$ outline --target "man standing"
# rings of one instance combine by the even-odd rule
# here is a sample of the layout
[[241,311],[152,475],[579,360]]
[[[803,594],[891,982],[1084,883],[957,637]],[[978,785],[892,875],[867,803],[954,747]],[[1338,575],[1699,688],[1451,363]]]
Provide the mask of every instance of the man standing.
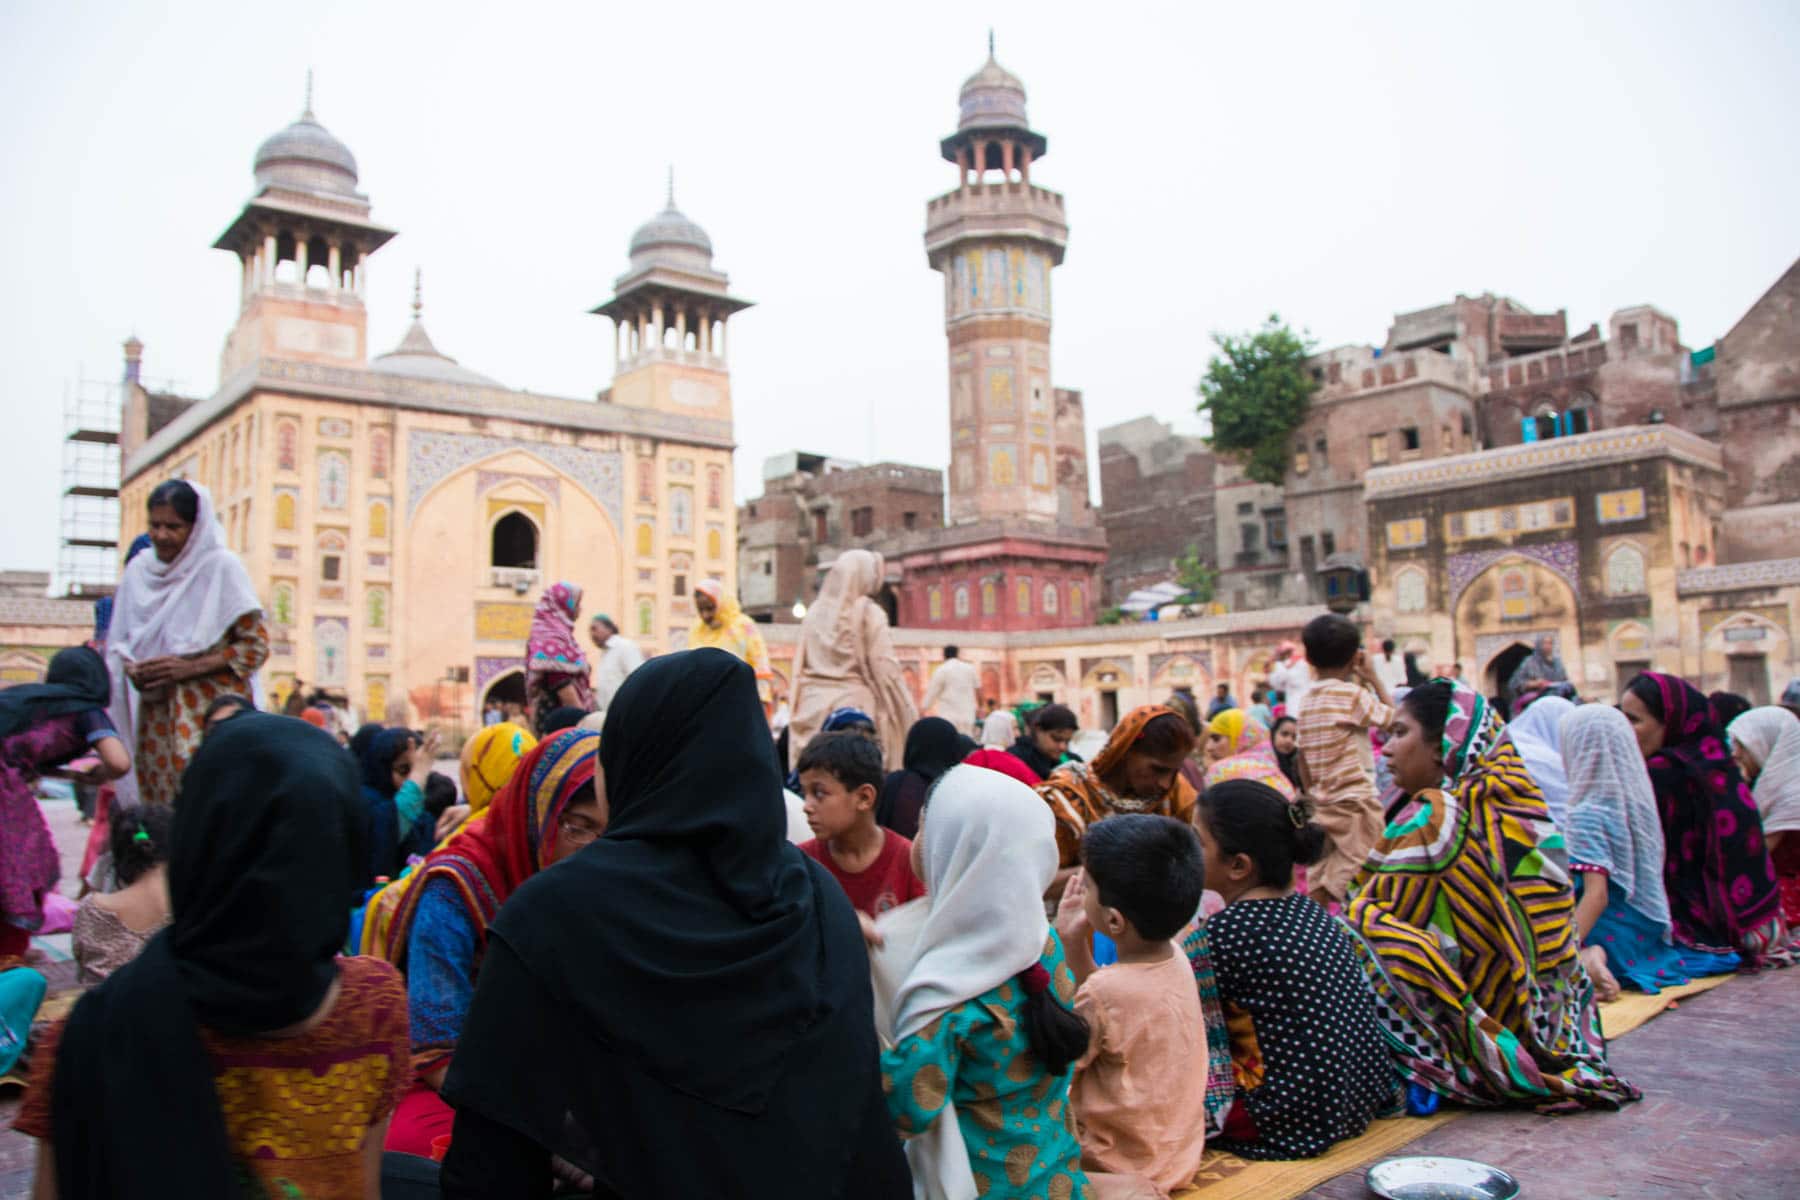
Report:
[[596,614],[590,623],[590,637],[602,653],[594,688],[598,711],[605,711],[613,695],[633,671],[644,662],[644,657],[638,645],[620,633],[616,624],[607,614]]
[[1390,693],[1396,688],[1407,686],[1407,676],[1403,656],[1398,652],[1396,640],[1389,638],[1382,641],[1380,654],[1374,657],[1373,663],[1375,670]]
[[925,698],[924,712],[947,720],[962,733],[969,734],[975,730],[979,687],[979,674],[973,666],[959,658],[959,647],[948,644],[944,649],[945,661],[931,677]]

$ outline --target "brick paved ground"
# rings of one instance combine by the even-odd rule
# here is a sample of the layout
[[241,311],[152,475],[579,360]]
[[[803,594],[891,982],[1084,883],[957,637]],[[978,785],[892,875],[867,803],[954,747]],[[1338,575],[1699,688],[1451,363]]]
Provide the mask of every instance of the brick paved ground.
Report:
[[[1526,1200],[1764,1200],[1800,1196],[1800,994],[1800,968],[1743,979],[1690,999],[1614,1044],[1610,1054],[1619,1071],[1645,1091],[1645,1100],[1620,1112],[1544,1118],[1530,1113],[1477,1113],[1428,1134],[1408,1148],[1408,1153],[1437,1153],[1477,1159],[1503,1167],[1521,1180]],[[0,1127],[0,1200],[29,1196],[34,1146],[29,1139]],[[45,809],[65,853],[65,888],[71,891],[85,834],[71,805],[48,804]],[[1308,1194],[1306,1200],[1364,1200],[1362,1170],[1340,1176]],[[17,1096],[0,1101],[0,1126],[10,1126]]]

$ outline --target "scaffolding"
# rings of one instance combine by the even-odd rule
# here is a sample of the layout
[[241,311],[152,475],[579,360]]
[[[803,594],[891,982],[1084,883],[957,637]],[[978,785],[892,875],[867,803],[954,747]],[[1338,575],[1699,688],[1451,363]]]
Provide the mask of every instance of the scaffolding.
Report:
[[56,588],[62,594],[74,597],[108,595],[116,584],[120,557],[119,551],[121,459],[119,441],[123,408],[121,384],[82,379],[65,391],[61,521],[61,547]]

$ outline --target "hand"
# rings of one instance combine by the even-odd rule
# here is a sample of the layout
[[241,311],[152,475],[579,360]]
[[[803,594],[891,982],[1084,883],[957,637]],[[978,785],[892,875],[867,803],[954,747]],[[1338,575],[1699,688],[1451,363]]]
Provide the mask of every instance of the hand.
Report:
[[128,668],[128,674],[141,692],[161,691],[189,677],[189,664],[187,660],[172,656],[162,656],[140,662]]
[[465,804],[449,805],[440,816],[436,825],[435,840],[441,842],[452,833],[472,812],[471,806]]
[[857,914],[864,939],[867,947],[871,949],[877,949],[885,946],[885,937],[878,929],[873,918],[859,910]]
[[1594,985],[1597,999],[1602,1002],[1617,1000],[1623,991],[1607,965],[1604,949],[1598,945],[1581,949],[1579,957]]
[[1065,946],[1079,942],[1084,944],[1091,942],[1093,929],[1084,908],[1084,898],[1088,883],[1084,870],[1078,870],[1069,878],[1058,904],[1055,919],[1055,926]]
[[410,777],[422,787],[434,769],[442,739],[439,731],[434,728],[426,732],[420,747],[415,754]]

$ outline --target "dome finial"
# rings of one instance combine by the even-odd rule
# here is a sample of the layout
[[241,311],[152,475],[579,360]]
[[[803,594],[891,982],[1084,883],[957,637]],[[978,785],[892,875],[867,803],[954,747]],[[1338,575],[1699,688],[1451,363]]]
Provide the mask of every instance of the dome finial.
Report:
[[309,67],[306,72],[305,99],[303,111],[303,119],[313,119],[313,70]]
[[415,275],[412,305],[413,318],[415,322],[421,320],[422,310],[422,268],[415,266]]
[[995,37],[993,28],[991,26],[988,31],[988,39],[989,61],[995,61]]
[[672,163],[667,166],[666,211],[677,211],[675,203],[673,177],[673,167]]

